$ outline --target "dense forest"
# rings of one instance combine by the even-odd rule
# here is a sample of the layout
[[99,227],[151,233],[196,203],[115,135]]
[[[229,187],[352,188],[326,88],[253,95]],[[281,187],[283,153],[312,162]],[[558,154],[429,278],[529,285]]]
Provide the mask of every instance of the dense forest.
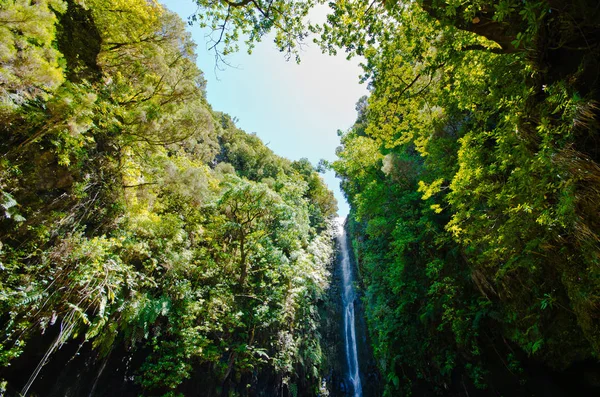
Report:
[[[248,385],[272,395],[284,385],[289,389],[313,391],[319,380],[322,357],[317,304],[328,285],[328,266],[332,252],[331,220],[338,209],[334,197],[308,161],[289,161],[277,156],[256,137],[239,130],[230,116],[213,111],[205,99],[205,80],[195,64],[194,46],[180,17],[146,0],[27,1],[3,1],[0,10],[0,215],[0,324],[2,331],[0,358],[3,395],[152,395],[246,393]],[[103,371],[114,375],[97,382]]]
[[[600,248],[599,244],[600,162],[598,123],[600,112],[600,7],[598,1],[419,1],[394,4],[336,4],[327,38],[366,58],[364,79],[370,83],[370,95],[357,103],[358,119],[350,130],[341,134],[342,144],[333,167],[342,178],[342,187],[352,205],[349,229],[363,284],[365,309],[372,343],[384,381],[385,395],[552,395],[598,395],[600,391]],[[349,19],[363,29],[352,35],[346,28]],[[550,378],[570,380],[567,385],[552,384]]]
[[[194,46],[182,20],[152,0],[5,0],[0,3],[0,382],[6,395],[235,395],[292,396],[329,395],[326,378],[333,364],[324,335],[331,334],[331,261],[334,253],[332,220],[337,210],[335,199],[310,162],[279,158],[256,137],[237,128],[233,117],[212,110],[206,99],[206,82],[195,64]],[[188,23],[213,29],[215,61],[220,63],[244,41],[249,49],[268,37],[286,57],[300,61],[302,44],[310,37],[327,53],[361,57],[369,95],[357,101],[357,120],[351,129],[341,132],[336,162],[321,164],[336,171],[351,208],[346,227],[357,268],[359,293],[376,370],[370,392],[387,396],[538,396],[599,395],[600,387],[600,4],[597,0],[495,0],[333,1],[324,24],[310,24],[309,11],[324,0],[196,0],[197,12]]]

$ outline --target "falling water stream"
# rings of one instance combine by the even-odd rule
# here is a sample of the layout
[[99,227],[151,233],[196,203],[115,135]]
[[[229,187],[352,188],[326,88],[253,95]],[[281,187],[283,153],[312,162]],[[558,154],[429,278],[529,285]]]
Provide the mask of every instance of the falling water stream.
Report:
[[354,302],[356,298],[354,288],[352,270],[349,258],[346,235],[342,220],[339,224],[337,237],[341,252],[341,264],[343,288],[342,299],[344,314],[344,333],[345,349],[348,371],[347,376],[353,388],[353,397],[362,397],[362,387],[359,373],[358,356],[356,340],[355,317],[355,311]]

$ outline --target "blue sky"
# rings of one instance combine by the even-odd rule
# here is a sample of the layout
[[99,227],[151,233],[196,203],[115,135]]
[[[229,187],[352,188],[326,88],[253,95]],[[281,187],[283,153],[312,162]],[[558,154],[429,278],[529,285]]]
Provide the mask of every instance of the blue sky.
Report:
[[[335,160],[335,150],[339,143],[337,129],[345,130],[351,127],[356,118],[355,104],[359,98],[367,93],[366,86],[358,83],[360,70],[357,60],[347,61],[343,54],[334,57],[324,54],[311,42],[301,54],[302,61],[300,66],[293,61],[285,61],[284,55],[277,50],[271,40],[265,38],[249,55],[243,50],[226,58],[231,66],[216,72],[214,55],[207,50],[207,31],[195,26],[188,28],[197,44],[198,65],[203,72],[207,81],[207,97],[215,110],[223,111],[238,119],[237,125],[248,133],[256,133],[276,154],[295,160],[306,157],[315,165],[320,159]],[[176,12],[185,20],[196,10],[193,0],[162,0],[163,5]],[[348,215],[348,207],[339,188],[339,180],[330,172],[323,176],[329,187],[333,190],[338,201],[340,216]],[[326,10],[322,9],[318,13],[324,14]]]

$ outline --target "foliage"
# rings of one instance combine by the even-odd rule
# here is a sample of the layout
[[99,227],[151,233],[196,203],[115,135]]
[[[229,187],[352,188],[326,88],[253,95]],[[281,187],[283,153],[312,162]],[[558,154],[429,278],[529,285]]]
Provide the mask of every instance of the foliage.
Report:
[[[212,111],[205,98],[205,81],[195,65],[194,45],[180,18],[153,2],[89,0],[85,2],[4,2],[0,9],[3,55],[0,72],[3,124],[0,128],[2,160],[0,168],[0,303],[2,334],[0,361],[10,389],[35,390],[38,374],[45,374],[61,345],[89,346],[91,362],[102,368],[112,355],[125,353],[125,361],[139,363],[126,370],[142,394],[173,395],[190,388],[188,379],[199,371],[215,392],[222,387],[243,394],[256,385],[256,372],[288,382],[311,394],[320,386],[321,357],[316,304],[328,286],[327,266],[332,254],[331,221],[337,209],[334,197],[309,162],[291,162],[273,154],[258,138],[240,131],[229,116]],[[28,383],[22,386],[8,369],[12,363],[33,373]],[[40,345],[47,349],[41,363],[36,355]],[[44,334],[56,335],[48,345]]]
[[[521,374],[506,363],[531,356],[558,370],[588,358],[598,357],[597,294],[600,289],[597,269],[598,237],[592,226],[598,217],[586,203],[597,199],[598,153],[586,143],[597,131],[598,74],[589,57],[597,56],[597,41],[573,53],[567,42],[589,39],[586,29],[599,29],[586,15],[592,8],[570,2],[562,8],[550,2],[418,2],[401,4],[337,3],[323,31],[324,48],[335,51],[338,44],[351,53],[365,56],[363,79],[371,86],[370,96],[358,104],[359,116],[354,127],[342,135],[342,145],[333,164],[352,207],[350,229],[365,288],[366,311],[374,349],[384,375],[386,394],[457,391],[466,386],[501,391],[508,383],[519,384]],[[478,23],[489,25],[511,21],[511,28],[485,32]],[[569,53],[575,62],[567,66],[556,55]],[[579,38],[566,25],[582,27]]]
[[[350,204],[354,245],[366,291],[367,313],[375,352],[383,372],[388,395],[397,395],[399,389],[436,391],[465,387],[464,374],[474,388],[500,388],[504,381],[520,384],[516,361],[531,356],[558,370],[599,355],[598,255],[597,212],[600,154],[597,149],[598,109],[599,10],[595,1],[499,0],[336,1],[329,4],[330,12],[322,26],[310,25],[300,2],[272,1],[268,8],[288,7],[285,20],[294,20],[294,28],[312,32],[324,51],[364,57],[362,81],[368,83],[371,95],[357,104],[358,121],[343,137],[334,166]],[[252,43],[271,29],[280,35],[282,15],[261,13],[263,2],[224,2],[218,2],[205,14],[218,32],[234,25],[232,39],[245,32]],[[230,10],[245,6],[246,17],[230,19]],[[288,34],[289,50],[305,36]],[[498,362],[506,370],[491,372]],[[231,50],[226,40],[224,53]]]
[[239,42],[242,36],[246,36],[245,43],[250,54],[258,41],[274,29],[274,43],[279,50],[285,52],[287,60],[294,56],[296,61],[300,62],[299,54],[303,43],[308,33],[305,26],[305,20],[310,9],[317,4],[322,4],[323,0],[296,1],[292,0],[280,1],[244,0],[237,1],[233,0],[212,1],[206,0],[194,0],[198,6],[198,12],[190,18],[192,23],[197,23],[202,27],[209,27],[212,31],[210,49],[215,51],[215,58],[216,62],[223,61],[223,57],[239,49]]
[[59,65],[60,54],[53,46],[55,35],[54,25],[57,20],[57,13],[65,12],[65,3],[60,0],[49,0],[33,3],[22,0],[2,1],[0,8],[0,72],[2,78],[0,82],[0,117],[5,117],[5,113],[14,110],[14,107],[23,103],[23,101],[48,94],[58,87],[63,81],[63,72]]
[[[39,334],[60,328],[21,394],[26,394],[46,361],[64,343],[88,343],[99,360],[120,348],[142,361],[130,371],[143,393],[172,395],[186,388],[196,370],[219,392],[249,393],[259,372],[300,395],[302,387],[316,393],[321,360],[316,305],[327,284],[326,264],[331,254],[330,233],[336,203],[311,165],[304,160],[293,162],[275,156],[257,137],[241,132],[229,116],[212,111],[205,98],[205,82],[195,66],[193,46],[181,20],[152,1],[22,1],[15,0],[0,4],[0,121],[0,216],[0,318],[5,338],[1,341],[0,361],[5,367],[31,355]],[[598,146],[598,6],[593,0],[498,0],[336,1],[325,23],[316,27],[305,21],[315,1],[198,1],[199,12],[191,21],[213,28],[216,59],[236,49],[238,39],[245,35],[249,49],[273,30],[277,48],[296,58],[310,31],[325,52],[364,56],[362,80],[370,86],[370,96],[359,101],[357,123],[343,137],[334,166],[351,206],[350,236],[364,286],[367,322],[388,395],[488,389],[506,395],[524,379],[519,362],[531,357],[554,369],[564,369],[581,360],[597,358],[600,348],[598,248],[600,161]]]

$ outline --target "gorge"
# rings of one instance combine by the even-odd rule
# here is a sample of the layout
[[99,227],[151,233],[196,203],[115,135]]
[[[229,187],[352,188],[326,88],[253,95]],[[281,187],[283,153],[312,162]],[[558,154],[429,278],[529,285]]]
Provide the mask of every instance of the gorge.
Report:
[[[597,0],[436,0],[392,1],[342,0],[325,3],[309,0],[190,0],[194,10],[188,21],[153,0],[7,0],[0,3],[0,395],[40,397],[119,396],[296,397],[494,396],[555,397],[600,395],[600,10]],[[339,140],[334,159],[283,158],[256,134],[243,131],[235,116],[213,108],[207,95],[211,88],[197,64],[196,46],[188,29],[206,28],[213,37],[208,46],[217,69],[227,66],[227,55],[242,48],[252,52],[261,40],[270,39],[285,59],[300,61],[308,40],[325,53],[359,58],[367,94],[357,99],[355,123],[338,131],[302,136],[312,146]],[[265,120],[278,120],[281,137],[299,118],[314,120],[337,110],[328,99],[318,112],[305,104],[332,90],[324,83],[307,99],[300,99],[299,88],[276,94],[296,100],[270,107],[250,94],[246,106],[267,108]],[[350,210],[343,225],[335,219],[346,215],[321,175],[334,171]],[[279,74],[278,66],[266,62],[245,79]],[[296,88],[324,72],[317,67]],[[275,92],[277,87],[264,83],[254,91]]]

